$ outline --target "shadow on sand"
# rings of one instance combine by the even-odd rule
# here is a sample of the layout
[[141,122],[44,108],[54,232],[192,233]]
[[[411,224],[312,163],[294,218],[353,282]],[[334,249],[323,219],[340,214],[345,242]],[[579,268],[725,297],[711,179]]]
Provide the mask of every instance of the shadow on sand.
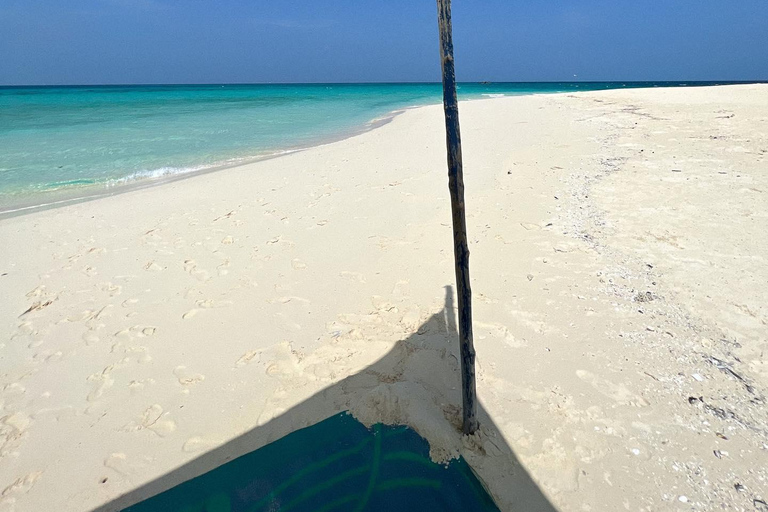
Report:
[[[485,486],[501,510],[527,512],[557,512],[520,463],[482,403],[478,403],[479,433],[470,438],[461,436],[459,350],[452,290],[445,286],[445,302],[442,310],[428,318],[413,334],[399,341],[378,361],[322,390],[278,416],[168,473],[98,508],[98,512],[118,511],[131,506],[265,446],[299,429],[317,424],[341,412],[350,411],[361,423],[408,424],[430,444],[430,456],[443,462],[461,455]],[[337,510],[354,510],[354,504]]]

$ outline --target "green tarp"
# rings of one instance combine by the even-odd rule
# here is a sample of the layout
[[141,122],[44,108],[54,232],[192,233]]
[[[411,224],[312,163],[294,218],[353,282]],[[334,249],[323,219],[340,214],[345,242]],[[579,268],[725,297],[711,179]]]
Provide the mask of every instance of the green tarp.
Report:
[[183,512],[238,512],[417,511],[498,511],[497,507],[465,461],[460,458],[447,465],[434,464],[430,459],[428,443],[410,428],[376,425],[369,430],[345,412],[310,427],[294,432],[274,442],[125,510],[132,512],[178,511]]

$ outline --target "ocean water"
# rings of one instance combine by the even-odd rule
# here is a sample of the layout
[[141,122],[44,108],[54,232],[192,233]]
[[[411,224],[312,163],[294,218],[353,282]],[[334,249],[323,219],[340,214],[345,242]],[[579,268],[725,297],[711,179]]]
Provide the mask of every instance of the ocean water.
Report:
[[[163,178],[192,173],[245,161],[345,136],[398,109],[441,102],[441,84],[335,84],[271,85],[243,85],[0,87],[0,214],[25,210],[41,205],[117,191],[125,185],[157,182]],[[463,83],[459,85],[460,100],[495,96],[653,86],[710,85],[714,83],[632,83]]]

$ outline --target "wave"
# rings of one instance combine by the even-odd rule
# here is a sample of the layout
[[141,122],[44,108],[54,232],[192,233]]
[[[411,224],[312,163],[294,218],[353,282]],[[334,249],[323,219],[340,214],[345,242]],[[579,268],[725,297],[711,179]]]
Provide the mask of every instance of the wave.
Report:
[[106,183],[107,187],[119,186],[128,184],[139,181],[151,180],[155,180],[199,172],[226,168],[253,162],[267,158],[289,154],[301,150],[298,148],[290,148],[267,152],[261,154],[232,158],[212,163],[193,166],[181,167],[166,166],[150,170],[144,170],[136,171],[128,175],[118,178],[109,179]]
[[118,186],[142,180],[151,180],[186,174],[201,171],[209,168],[212,166],[198,165],[200,166],[178,167],[162,167],[150,170],[143,170],[137,171],[123,177],[110,179],[106,183],[106,187]]

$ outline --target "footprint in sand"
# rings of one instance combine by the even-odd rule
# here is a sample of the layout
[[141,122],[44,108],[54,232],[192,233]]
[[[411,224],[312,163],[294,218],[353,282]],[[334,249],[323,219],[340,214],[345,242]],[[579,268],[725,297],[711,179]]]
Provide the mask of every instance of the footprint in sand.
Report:
[[203,437],[192,437],[185,442],[182,448],[183,452],[191,453],[203,451],[207,451],[219,445],[221,443],[215,440],[202,438]]
[[130,422],[122,430],[128,432],[136,432],[144,430],[149,430],[160,437],[164,437],[173,433],[176,429],[176,425],[175,421],[168,419],[163,419],[169,414],[164,412],[162,407],[158,404],[154,404],[146,409],[139,420]]
[[22,395],[26,392],[26,388],[18,382],[13,382],[6,385],[1,389],[4,395],[18,396]]
[[410,294],[410,285],[408,280],[399,280],[394,286],[392,292],[392,296],[398,298],[408,297]]
[[113,338],[114,337],[118,344],[127,343],[133,340],[134,338],[131,333],[131,329],[124,329],[113,334]]
[[143,268],[147,271],[157,272],[163,270],[163,267],[158,264],[153,260],[146,263]]
[[153,385],[157,382],[151,378],[141,380],[134,380],[129,383],[128,387],[133,395],[143,390],[147,385]]
[[20,429],[12,424],[13,419],[16,415],[15,413],[14,415],[4,420],[0,423],[0,458],[3,458],[11,454],[18,454],[18,450],[23,441],[26,437],[26,427]]
[[400,323],[407,331],[412,331],[418,328],[421,322],[421,313],[420,309],[416,306],[410,306],[401,318]]
[[38,334],[37,330],[34,328],[34,324],[29,321],[23,321],[18,324],[17,329],[15,333],[11,335],[10,340],[13,340],[17,338],[30,337]]
[[118,352],[120,349],[126,356],[117,364],[123,366],[131,362],[142,364],[152,361],[152,357],[148,353],[148,348],[143,346],[133,346],[122,348],[122,344],[118,343],[113,346],[111,352]]
[[34,349],[40,347],[45,341],[45,340],[41,338],[41,339],[34,340],[29,343],[28,346],[29,349]]
[[196,301],[197,306],[203,309],[210,309],[221,308],[229,306],[233,304],[233,301],[224,300],[218,301],[210,299],[201,299]]
[[541,315],[530,311],[519,310],[513,309],[509,309],[509,313],[514,316],[517,321],[517,323],[539,334],[544,334],[548,332],[556,332],[555,328],[548,324],[542,319]]
[[50,363],[58,361],[62,359],[64,355],[62,351],[58,351],[54,352],[46,350],[34,355],[33,358],[35,360],[42,360],[47,363]]
[[301,297],[293,296],[282,296],[284,297],[279,297],[269,300],[269,303],[275,304],[277,303],[281,304],[296,303],[309,304],[312,302],[309,300]]
[[105,317],[109,315],[108,311],[111,306],[112,305],[108,305],[98,310],[85,310],[73,315],[67,317],[65,320],[72,323],[75,322],[95,320],[99,320],[103,316]]
[[127,308],[129,308],[133,306],[139,302],[139,300],[134,298],[133,298],[125,300],[121,303],[122,307]]
[[103,396],[105,392],[113,386],[115,381],[111,376],[111,372],[114,368],[114,365],[109,365],[99,372],[88,377],[87,381],[94,383],[94,387],[87,397],[88,402],[94,402]]
[[126,476],[132,473],[132,469],[127,459],[127,455],[123,453],[112,453],[106,458],[104,462],[104,466],[124,476]]
[[13,449],[15,442],[20,440],[32,423],[32,418],[23,412],[16,412],[7,416],[0,421],[0,456],[3,456]]
[[186,320],[192,318],[202,311],[206,309],[216,309],[226,307],[231,305],[234,303],[231,301],[217,301],[209,299],[200,299],[194,303],[199,307],[191,309],[182,315],[182,319]]
[[283,251],[288,251],[292,250],[295,245],[294,241],[288,240],[283,238],[283,235],[279,235],[275,237],[266,241],[266,245],[270,246],[271,245],[275,245],[282,248]]
[[361,283],[366,283],[366,279],[362,273],[350,271],[341,271],[339,275],[343,278]]
[[254,350],[245,353],[236,361],[235,366],[240,367],[244,366],[250,363],[253,359],[260,360],[260,352],[262,352],[258,350]]
[[122,293],[122,285],[116,285],[110,282],[105,282],[100,284],[100,289],[103,291],[108,293],[111,298]]
[[154,228],[147,231],[141,236],[141,240],[143,244],[155,245],[162,240],[162,237],[160,236],[161,228]]
[[46,286],[44,285],[40,285],[26,294],[26,297],[30,298],[34,297],[38,297],[44,294],[45,294]]
[[157,332],[157,328],[153,326],[148,326],[136,325],[126,329],[124,329],[115,333],[114,336],[119,342],[126,342],[131,341],[135,337],[143,338],[153,336]]
[[207,271],[199,269],[196,262],[193,260],[189,259],[184,261],[184,271],[188,273],[200,281],[206,281],[210,280],[210,275]]
[[100,337],[94,333],[89,331],[89,332],[84,333],[81,338],[86,344],[86,346],[90,346],[99,342],[100,341]]
[[188,386],[196,384],[205,380],[205,375],[196,373],[190,371],[184,366],[177,366],[173,372],[177,379],[180,384],[184,386]]
[[229,273],[230,259],[226,257],[223,262],[216,267],[217,268],[217,272],[219,276],[224,276],[228,274]]
[[302,358],[300,353],[293,350],[290,342],[282,342],[269,348],[264,351],[272,360],[266,364],[266,374],[275,377],[281,377],[301,374],[302,371],[299,364]]
[[17,494],[25,494],[29,492],[43,473],[41,470],[36,472],[30,473],[25,476],[18,478],[4,489],[0,495],[4,498]]
[[632,405],[638,407],[648,406],[649,402],[644,398],[632,392],[622,384],[616,384],[602,378],[590,372],[583,370],[577,370],[576,375],[582,380],[590,384],[599,392],[617,402],[624,404]]
[[497,339],[503,342],[508,346],[512,348],[521,348],[527,346],[527,342],[522,339],[517,339],[507,327],[501,324],[476,322],[475,325],[477,328],[477,335],[478,339],[482,340],[489,336],[492,338]]
[[93,311],[85,321],[85,324],[88,330],[93,331],[97,331],[107,326],[99,321],[112,315],[111,314],[112,305],[107,305],[97,311]]
[[499,303],[499,300],[494,298],[489,297],[481,293],[478,293],[475,295],[478,301],[487,304],[495,304]]
[[199,310],[197,309],[192,309],[182,314],[182,318],[183,320],[187,320],[193,318],[197,314]]

